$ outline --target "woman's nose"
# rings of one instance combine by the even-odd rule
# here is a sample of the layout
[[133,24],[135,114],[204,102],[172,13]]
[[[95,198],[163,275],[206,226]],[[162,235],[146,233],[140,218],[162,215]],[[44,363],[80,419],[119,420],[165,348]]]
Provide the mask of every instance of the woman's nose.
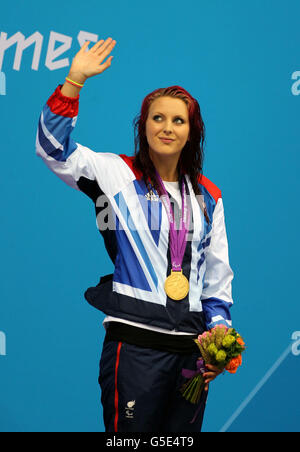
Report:
[[172,124],[165,124],[164,128],[164,132],[168,134],[172,133]]

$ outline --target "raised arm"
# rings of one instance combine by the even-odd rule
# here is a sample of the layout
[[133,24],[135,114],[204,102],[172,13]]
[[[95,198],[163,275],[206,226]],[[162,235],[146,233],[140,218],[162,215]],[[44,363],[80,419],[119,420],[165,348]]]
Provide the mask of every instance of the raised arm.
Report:
[[111,65],[112,55],[107,59],[105,63],[101,64],[103,60],[107,57],[114,47],[117,42],[109,38],[105,41],[101,40],[88,50],[89,40],[84,44],[73,60],[68,77],[71,82],[65,82],[64,85],[59,85],[49,99],[43,109],[39,119],[38,129],[36,139],[36,154],[41,157],[48,167],[59,177],[66,183],[74,188],[79,190],[78,181],[82,176],[92,180],[94,179],[94,173],[95,155],[98,155],[98,161],[101,156],[87,148],[75,142],[71,137],[71,133],[75,126],[77,118],[79,105],[79,94],[81,87],[86,81],[90,77],[100,74]]

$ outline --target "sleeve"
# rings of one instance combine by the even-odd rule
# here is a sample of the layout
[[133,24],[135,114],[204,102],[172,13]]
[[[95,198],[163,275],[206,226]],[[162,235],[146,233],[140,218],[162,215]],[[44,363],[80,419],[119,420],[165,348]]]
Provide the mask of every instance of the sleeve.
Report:
[[232,326],[230,310],[233,303],[232,296],[232,280],[234,275],[229,263],[228,244],[226,230],[222,197],[219,197],[213,213],[213,217],[210,243],[206,255],[206,269],[203,282],[203,290],[201,296],[201,302],[206,324],[208,330],[219,324],[225,324],[228,328]]
[[70,136],[75,126],[78,117],[79,99],[79,95],[75,98],[66,97],[61,92],[62,85],[59,85],[46,103],[41,113],[39,120],[36,138],[36,154],[41,157],[50,170],[52,171],[67,184],[75,189],[80,190],[78,183],[81,176],[94,180],[93,162],[95,153],[88,148],[82,146],[76,143]]

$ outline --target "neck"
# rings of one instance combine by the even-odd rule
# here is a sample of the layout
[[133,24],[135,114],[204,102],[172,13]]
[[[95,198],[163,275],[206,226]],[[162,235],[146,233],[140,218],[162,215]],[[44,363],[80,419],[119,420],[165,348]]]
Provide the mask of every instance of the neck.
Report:
[[174,156],[170,157],[171,156],[164,156],[162,157],[155,154],[154,155],[150,153],[150,156],[153,163],[160,176],[163,181],[171,182],[175,182],[178,181],[179,175],[177,167],[178,165],[179,156],[174,158]]

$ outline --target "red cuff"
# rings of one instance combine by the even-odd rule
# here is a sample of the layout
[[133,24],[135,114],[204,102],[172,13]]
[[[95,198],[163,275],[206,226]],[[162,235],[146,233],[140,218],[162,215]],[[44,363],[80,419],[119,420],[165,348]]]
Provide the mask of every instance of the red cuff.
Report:
[[58,85],[56,89],[49,99],[48,99],[47,103],[52,113],[58,115],[72,118],[78,115],[79,103],[79,93],[76,98],[66,96],[61,93],[61,89],[63,85]]

